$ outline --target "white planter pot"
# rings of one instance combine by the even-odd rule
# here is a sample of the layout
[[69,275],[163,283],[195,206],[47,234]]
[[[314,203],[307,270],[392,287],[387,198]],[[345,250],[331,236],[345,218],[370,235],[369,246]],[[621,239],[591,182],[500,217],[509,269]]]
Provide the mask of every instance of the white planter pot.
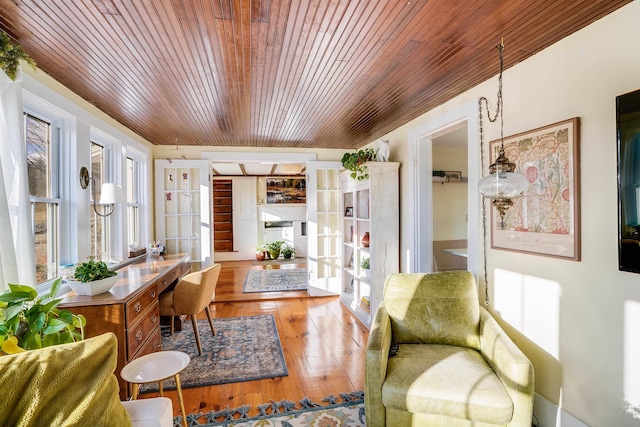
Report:
[[111,289],[118,279],[117,275],[99,280],[85,283],[78,281],[67,281],[67,283],[71,289],[79,295],[91,296],[107,292]]
[[363,269],[364,275],[369,278],[371,277],[371,270],[369,269]]

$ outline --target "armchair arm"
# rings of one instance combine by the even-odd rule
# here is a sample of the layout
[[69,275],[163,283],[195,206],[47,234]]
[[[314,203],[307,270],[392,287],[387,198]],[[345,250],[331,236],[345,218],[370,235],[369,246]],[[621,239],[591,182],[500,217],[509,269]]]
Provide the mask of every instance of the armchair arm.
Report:
[[480,351],[484,358],[488,361],[503,383],[513,402],[514,410],[512,419],[508,426],[513,427],[531,427],[532,420],[534,393],[534,373],[532,364],[517,346],[512,341],[486,309],[480,306]]
[[383,304],[380,304],[371,328],[367,345],[365,356],[365,411],[367,415],[367,424],[371,426],[384,426],[386,418],[384,405],[382,403],[382,385],[386,376],[389,354],[392,338],[392,334],[390,318]]

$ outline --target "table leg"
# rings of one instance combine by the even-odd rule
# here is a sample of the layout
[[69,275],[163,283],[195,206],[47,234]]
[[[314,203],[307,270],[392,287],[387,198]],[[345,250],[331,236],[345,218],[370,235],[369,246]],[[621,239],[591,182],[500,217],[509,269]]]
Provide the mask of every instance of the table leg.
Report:
[[187,427],[187,415],[185,409],[184,403],[179,374],[176,374],[175,377],[176,387],[179,397],[180,405],[183,417],[184,426]]
[[135,383],[133,383],[132,390],[132,400],[136,400],[138,396],[139,386],[139,384]]
[[159,388],[159,392],[161,397],[163,397],[163,388],[162,381],[160,381],[158,382]]

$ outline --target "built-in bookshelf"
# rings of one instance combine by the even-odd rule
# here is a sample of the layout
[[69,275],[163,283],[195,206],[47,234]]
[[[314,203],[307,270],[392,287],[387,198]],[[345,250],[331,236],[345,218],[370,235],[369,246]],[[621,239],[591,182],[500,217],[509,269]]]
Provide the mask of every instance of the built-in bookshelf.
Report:
[[[368,162],[369,178],[361,181],[351,179],[349,171],[341,172],[340,177],[342,201],[342,254],[343,266],[341,300],[366,326],[370,327],[372,317],[381,302],[384,282],[387,275],[399,271],[399,189],[398,172],[399,164],[395,162]],[[362,265],[367,258],[370,264],[368,271]]]

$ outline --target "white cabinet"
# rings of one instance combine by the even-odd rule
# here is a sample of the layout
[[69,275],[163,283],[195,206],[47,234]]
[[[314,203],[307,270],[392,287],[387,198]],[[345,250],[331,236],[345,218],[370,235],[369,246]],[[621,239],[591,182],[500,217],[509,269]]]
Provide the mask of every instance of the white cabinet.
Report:
[[[399,272],[399,185],[398,174],[399,162],[368,162],[369,178],[362,181],[351,179],[349,170],[340,174],[342,219],[342,258],[343,266],[341,300],[366,326],[370,327],[372,314],[375,313],[381,301],[384,282],[388,274]],[[369,259],[370,265],[368,272],[361,265],[365,259]],[[362,240],[366,233],[368,237],[368,245]]]

